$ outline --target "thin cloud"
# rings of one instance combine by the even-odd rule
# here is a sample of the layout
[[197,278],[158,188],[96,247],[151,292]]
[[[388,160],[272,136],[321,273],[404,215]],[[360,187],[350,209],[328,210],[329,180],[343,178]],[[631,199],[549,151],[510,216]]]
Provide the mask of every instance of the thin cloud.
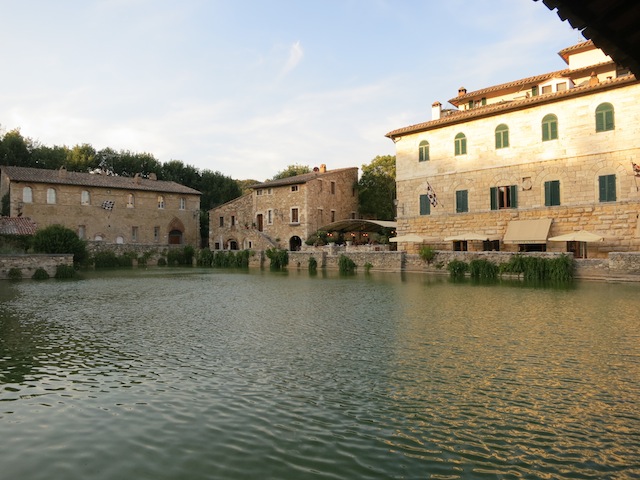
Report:
[[290,47],[288,60],[283,69],[280,76],[281,78],[287,75],[297,67],[297,66],[302,60],[304,56],[304,51],[299,40]]

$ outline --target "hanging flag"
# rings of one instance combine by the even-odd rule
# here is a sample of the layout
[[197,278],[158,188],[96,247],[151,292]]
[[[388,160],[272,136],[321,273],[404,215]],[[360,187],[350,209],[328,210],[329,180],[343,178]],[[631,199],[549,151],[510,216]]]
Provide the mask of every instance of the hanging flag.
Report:
[[635,176],[640,176],[640,165],[633,163],[635,162],[630,162],[632,163],[633,171]]
[[433,207],[436,207],[438,203],[437,197],[435,192],[429,183],[430,182],[426,182],[427,186],[427,195],[429,199],[430,203]]
[[113,208],[115,204],[115,202],[111,200],[106,200],[102,203],[102,207],[103,209],[111,211]]

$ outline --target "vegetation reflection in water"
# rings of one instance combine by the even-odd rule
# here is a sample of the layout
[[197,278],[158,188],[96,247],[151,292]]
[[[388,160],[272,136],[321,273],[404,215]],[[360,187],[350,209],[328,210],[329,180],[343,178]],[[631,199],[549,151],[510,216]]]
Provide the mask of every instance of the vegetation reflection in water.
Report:
[[52,479],[359,478],[628,478],[640,477],[640,386],[637,285],[578,283],[572,288],[531,288],[516,280],[490,285],[409,274],[359,274],[347,277],[321,271],[312,276],[304,269],[276,273],[265,271],[235,272],[193,269],[151,269],[126,272],[102,272],[71,281],[2,283],[0,298],[0,434],[4,439],[0,460],[6,478]]

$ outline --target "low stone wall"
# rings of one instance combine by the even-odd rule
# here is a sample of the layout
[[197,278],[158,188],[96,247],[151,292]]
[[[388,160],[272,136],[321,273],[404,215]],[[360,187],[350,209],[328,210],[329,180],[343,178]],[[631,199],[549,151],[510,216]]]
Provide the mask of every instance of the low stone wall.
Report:
[[[160,258],[167,256],[167,252],[171,249],[177,249],[182,250],[187,245],[179,245],[139,244],[115,244],[96,241],[89,241],[87,244],[87,250],[91,256],[97,252],[112,251],[117,256],[121,256],[126,253],[134,253],[139,257],[151,253],[146,264],[150,266],[155,266]],[[134,259],[134,266],[138,264]]]
[[12,268],[16,268],[20,270],[22,274],[22,278],[27,279],[31,278],[38,268],[43,268],[52,277],[55,275],[57,267],[61,265],[73,266],[73,254],[28,254],[15,255],[0,255],[0,279],[7,279],[9,272]]

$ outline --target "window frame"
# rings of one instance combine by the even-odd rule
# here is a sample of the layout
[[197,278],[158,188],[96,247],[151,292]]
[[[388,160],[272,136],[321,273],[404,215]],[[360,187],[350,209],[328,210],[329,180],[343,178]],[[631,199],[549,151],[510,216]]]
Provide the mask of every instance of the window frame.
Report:
[[454,156],[459,156],[467,154],[467,140],[466,136],[463,132],[459,132],[454,138]]
[[509,146],[509,127],[504,123],[498,125],[495,130],[495,148],[496,150],[510,147]]
[[127,208],[135,208],[135,196],[133,193],[129,193],[128,195],[127,202]]
[[91,196],[89,191],[87,190],[82,190],[81,193],[81,205],[86,206],[91,205]]
[[456,213],[466,213],[469,211],[468,200],[468,190],[457,190],[455,193],[456,198],[456,202],[455,209]]
[[165,209],[165,199],[163,195],[158,195],[157,199],[158,209]]
[[290,223],[293,224],[299,224],[300,222],[300,212],[298,207],[291,207],[290,212]]
[[430,150],[429,152],[430,147],[429,142],[425,140],[424,140],[419,143],[418,151],[419,149],[419,156],[418,161],[421,162],[425,162],[430,160]]
[[51,187],[49,187],[48,189],[47,187],[46,199],[46,203],[50,205],[55,205],[57,202],[57,193],[55,189]]
[[421,194],[419,197],[419,212],[421,216],[430,215],[431,211],[431,202],[428,194]]
[[182,210],[186,210],[186,198],[184,197],[180,197],[179,202],[179,209]]
[[29,204],[33,203],[33,191],[32,187],[28,186],[24,186],[22,192],[22,202],[25,203],[29,203]]
[[493,210],[516,209],[518,205],[517,185],[500,185],[502,186],[490,187],[490,209]]
[[609,174],[607,175],[601,175],[598,180],[599,186],[599,202],[603,203],[608,202],[614,202],[617,200],[616,187],[616,174]]
[[615,130],[615,112],[614,108],[612,104],[608,102],[603,102],[596,107],[595,112],[595,128],[597,133],[602,132]]
[[550,180],[544,182],[545,206],[561,206],[560,187],[560,180]]
[[558,139],[558,119],[556,115],[552,113],[549,113],[542,118],[541,125],[542,141],[544,142]]

